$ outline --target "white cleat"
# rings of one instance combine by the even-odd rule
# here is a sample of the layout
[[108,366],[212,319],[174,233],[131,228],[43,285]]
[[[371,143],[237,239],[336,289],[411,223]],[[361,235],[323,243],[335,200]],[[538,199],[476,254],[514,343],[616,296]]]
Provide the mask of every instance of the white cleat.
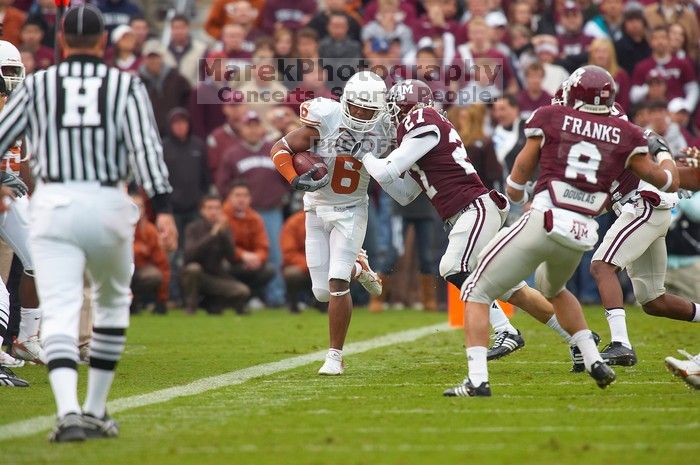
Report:
[[39,342],[39,338],[35,335],[24,341],[20,341],[15,338],[12,347],[12,355],[16,358],[37,364],[46,365],[46,356],[44,351]]
[[367,290],[370,295],[375,296],[381,295],[382,291],[382,282],[379,276],[370,268],[366,251],[361,249],[356,261],[360,264],[362,270],[357,277],[358,282]]
[[687,384],[696,389],[700,389],[700,354],[694,356],[685,351],[679,349],[678,352],[688,358],[685,360],[680,360],[673,357],[666,357],[665,362],[667,369],[676,376],[683,379]]
[[6,352],[0,351],[0,366],[11,368],[19,368],[25,366],[25,361],[20,359],[15,358]]
[[325,360],[323,366],[319,369],[318,374],[328,376],[335,376],[342,375],[344,371],[344,364],[343,359],[341,355],[334,351],[329,351],[326,355]]

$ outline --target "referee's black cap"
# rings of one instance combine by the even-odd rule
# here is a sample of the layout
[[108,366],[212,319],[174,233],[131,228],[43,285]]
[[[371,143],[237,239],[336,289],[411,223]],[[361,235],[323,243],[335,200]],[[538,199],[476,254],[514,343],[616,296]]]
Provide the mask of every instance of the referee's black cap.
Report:
[[105,29],[104,20],[102,14],[99,9],[90,4],[83,4],[69,8],[64,16],[62,29],[65,35],[88,36],[99,35],[103,33]]

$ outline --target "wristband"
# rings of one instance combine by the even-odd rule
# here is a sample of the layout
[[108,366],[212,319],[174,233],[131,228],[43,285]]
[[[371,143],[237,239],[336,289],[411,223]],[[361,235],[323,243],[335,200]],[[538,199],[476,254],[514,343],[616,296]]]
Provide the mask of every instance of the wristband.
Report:
[[510,187],[516,190],[521,191],[525,191],[526,189],[526,184],[519,184],[512,180],[511,176],[509,175],[506,180],[506,184]]
[[675,161],[672,155],[668,152],[664,151],[665,152],[660,152],[656,154],[656,158],[658,163],[660,163],[665,160],[669,160],[675,164]]
[[506,189],[506,195],[509,201],[514,205],[522,205],[526,203],[529,199],[529,195],[527,191],[524,188],[522,191],[524,196],[520,199],[522,200],[517,201],[511,198]]
[[671,172],[667,169],[664,169],[665,174],[666,172],[667,179],[666,183],[659,189],[663,192],[666,192],[667,190],[671,185],[673,181],[673,177]]

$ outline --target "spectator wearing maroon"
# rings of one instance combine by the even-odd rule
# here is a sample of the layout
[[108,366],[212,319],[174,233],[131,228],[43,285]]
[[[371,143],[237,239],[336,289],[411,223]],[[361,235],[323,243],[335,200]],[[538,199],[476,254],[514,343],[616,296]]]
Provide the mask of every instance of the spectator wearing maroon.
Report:
[[647,76],[645,83],[648,87],[648,91],[643,101],[646,104],[657,101],[668,101],[667,92],[668,88],[666,79],[662,76],[661,71],[657,69],[652,69]]
[[602,0],[599,7],[600,13],[592,18],[585,24],[583,32],[586,34],[595,38],[608,38],[613,41],[618,40],[622,37],[622,31],[624,0]]
[[258,114],[249,109],[243,116],[237,129],[241,140],[225,153],[216,178],[216,183],[220,193],[231,200],[234,196],[228,194],[237,183],[236,179],[246,179],[252,208],[262,217],[266,234],[270,241],[269,248],[268,263],[274,271],[274,275],[265,292],[265,301],[271,306],[281,306],[284,302],[284,282],[281,272],[282,260],[279,239],[283,223],[283,206],[287,201],[290,190],[289,185],[278,173],[269,156],[273,141],[265,137],[267,131]]
[[278,28],[272,36],[274,45],[273,47],[275,56],[278,59],[286,59],[294,57],[296,55],[294,39],[294,33],[288,29],[284,28]]
[[121,25],[128,25],[132,17],[139,16],[143,16],[142,10],[134,3],[130,0],[98,0],[96,3],[103,15],[106,30],[109,35],[117,27]]
[[315,0],[298,0],[291,2],[288,0],[267,0],[262,13],[262,27],[267,33],[271,33],[278,28],[283,27],[295,31],[307,26],[309,22],[317,12],[318,4]]
[[378,10],[373,20],[367,23],[362,29],[362,41],[364,45],[364,51],[371,50],[374,45],[383,41],[390,43],[394,40],[399,40],[401,45],[401,56],[405,56],[414,49],[413,35],[411,29],[403,21],[404,14],[399,8],[399,4],[398,0],[381,0],[378,4]]
[[339,95],[343,88],[345,80],[336,72],[342,65],[359,66],[362,53],[360,43],[356,40],[352,39],[348,36],[349,28],[348,18],[346,14],[342,13],[332,13],[329,17],[327,28],[328,35],[319,42],[319,53],[323,60],[323,65],[330,65],[331,71],[327,81],[327,87]]
[[623,22],[622,35],[620,39],[615,41],[615,48],[620,66],[630,75],[632,74],[637,63],[638,63],[651,55],[651,49],[647,41],[646,32],[646,20],[642,10],[638,6],[626,8],[623,18]]
[[644,83],[651,70],[656,70],[667,83],[667,96],[669,100],[678,97],[685,98],[687,107],[695,110],[700,92],[693,66],[689,59],[681,59],[671,55],[668,30],[666,26],[658,26],[651,33],[651,42],[652,56],[638,63],[635,68],[632,77],[632,87],[630,96],[633,103],[643,100],[648,92],[648,86]]
[[186,107],[189,100],[191,89],[189,83],[176,69],[166,62],[166,58],[169,54],[165,48],[158,40],[153,39],[146,42],[143,51],[143,62],[139,69],[139,74],[144,83],[149,95],[154,112],[156,122],[161,135],[167,131],[167,114],[176,107]]
[[356,41],[360,41],[361,26],[358,20],[346,6],[346,0],[325,0],[324,5],[324,9],[315,15],[308,24],[308,27],[312,28],[317,31],[321,39],[325,38],[328,34],[328,23],[332,14],[337,13],[345,15],[348,21],[348,37]]
[[109,64],[123,71],[138,75],[139,68],[141,64],[141,58],[135,53],[136,41],[135,36],[130,26],[126,25],[120,25],[113,30],[111,36],[111,42],[113,46],[106,61]]
[[[240,136],[237,131],[238,125],[243,115],[247,110],[247,105],[239,102],[231,102],[226,104],[220,105],[226,120],[212,131],[206,139],[207,143],[207,156],[211,179],[215,180],[225,154],[224,153],[240,142]],[[219,194],[225,194],[223,191]],[[207,106],[201,105],[206,108]]]
[[586,52],[593,39],[592,37],[583,33],[583,15],[581,9],[575,1],[571,0],[567,0],[564,5],[560,19],[558,39],[560,52],[560,57],[565,60],[570,60],[574,65],[566,70],[570,72],[579,67],[585,59]]
[[439,0],[426,0],[424,4],[426,12],[414,21],[410,23],[413,35],[413,39],[417,42],[424,37],[431,37],[441,36],[444,34],[450,34],[454,41],[460,34],[460,26],[458,22],[447,18],[443,6],[443,2]]
[[205,56],[207,49],[207,44],[193,38],[191,34],[189,19],[184,15],[176,15],[170,20],[171,32],[171,36],[168,50],[175,60],[179,71],[189,82],[191,86],[196,86],[199,77],[200,63],[200,59]]
[[252,44],[255,39],[259,37],[261,33],[257,26],[259,22],[261,8],[264,6],[264,1],[258,0],[249,1],[247,0],[216,0],[212,5],[208,16],[204,26],[206,32],[214,39],[220,39],[224,26],[228,24],[238,24],[244,27],[246,34],[246,40]]
[[46,69],[54,63],[54,50],[41,44],[42,43],[44,32],[39,23],[27,21],[22,27],[20,35],[21,37],[21,43],[20,50],[30,52],[33,56],[35,64],[35,69]]
[[215,52],[209,54],[209,58],[218,57],[223,57],[227,59],[227,66],[233,66],[242,69],[251,61],[253,48],[246,41],[246,32],[242,25],[232,23],[224,26],[222,31],[221,40],[215,48]]
[[19,48],[21,44],[21,39],[20,35],[21,29],[27,18],[27,15],[19,9],[12,6],[13,0],[0,0],[0,25],[2,29],[2,39],[10,42],[14,45]]
[[525,71],[525,84],[524,89],[520,91],[517,97],[522,119],[527,119],[531,113],[540,107],[550,105],[552,96],[542,89],[542,84],[545,73],[544,68],[541,63],[536,62],[529,65]]
[[556,37],[548,35],[533,36],[533,43],[538,60],[542,63],[545,73],[542,85],[544,90],[551,95],[555,94],[558,87],[569,75],[565,68],[559,64],[558,58],[559,54],[558,42]]
[[[680,25],[684,30],[687,41],[688,53],[689,58],[697,63],[699,54],[700,28],[699,20],[693,7],[687,7],[685,2],[681,2],[677,0],[662,0],[646,7],[644,11],[645,16],[650,28],[654,29],[658,26],[665,26],[669,27],[674,24]],[[691,6],[694,2],[689,2]]]
[[[492,40],[493,35],[491,29],[483,17],[475,17],[468,23],[470,38],[468,42],[457,47],[457,64],[463,69],[468,70],[475,65],[483,64],[500,66],[499,70],[501,71],[498,77],[498,82],[489,83],[501,88],[505,92],[517,92],[518,88],[513,71],[507,58],[494,47]],[[471,76],[466,76],[468,81],[474,78]]]
[[629,97],[630,87],[630,79],[625,70],[620,67],[617,61],[613,44],[609,39],[598,38],[593,41],[589,47],[589,59],[588,64],[596,65],[607,70],[616,82],[616,102],[621,105],[625,112],[629,112],[631,105]]
[[34,5],[30,10],[30,12],[27,18],[27,22],[39,24],[44,33],[42,41],[42,45],[46,46],[52,49],[55,47],[55,35],[56,13],[57,9],[54,1],[46,0],[42,0]]
[[151,34],[150,25],[144,16],[133,16],[129,22],[129,25],[132,29],[135,39],[135,53],[139,56],[143,55],[142,54],[143,47],[146,41],[153,38]]
[[197,85],[191,93],[188,107],[191,117],[193,134],[204,140],[218,127],[222,125],[226,120],[223,109],[225,105],[238,103],[243,99],[239,91],[229,88],[229,83],[224,80],[224,75],[226,59],[222,56],[211,55],[214,57],[207,58],[205,68],[201,70],[201,74]]

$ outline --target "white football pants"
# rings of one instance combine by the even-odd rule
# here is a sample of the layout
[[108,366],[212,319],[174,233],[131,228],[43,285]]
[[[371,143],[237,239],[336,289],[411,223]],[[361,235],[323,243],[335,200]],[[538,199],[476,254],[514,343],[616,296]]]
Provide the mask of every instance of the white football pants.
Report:
[[[39,184],[31,200],[31,217],[30,248],[34,262],[36,285],[44,313],[41,330],[42,341],[54,338],[78,342],[80,311],[83,300],[83,274],[86,269],[92,285],[94,312],[94,328],[127,328],[129,323],[130,290],[134,229],[139,216],[138,208],[122,188],[101,187],[98,183],[73,182],[63,184],[53,183]],[[55,357],[73,358],[72,353],[56,354]]]

